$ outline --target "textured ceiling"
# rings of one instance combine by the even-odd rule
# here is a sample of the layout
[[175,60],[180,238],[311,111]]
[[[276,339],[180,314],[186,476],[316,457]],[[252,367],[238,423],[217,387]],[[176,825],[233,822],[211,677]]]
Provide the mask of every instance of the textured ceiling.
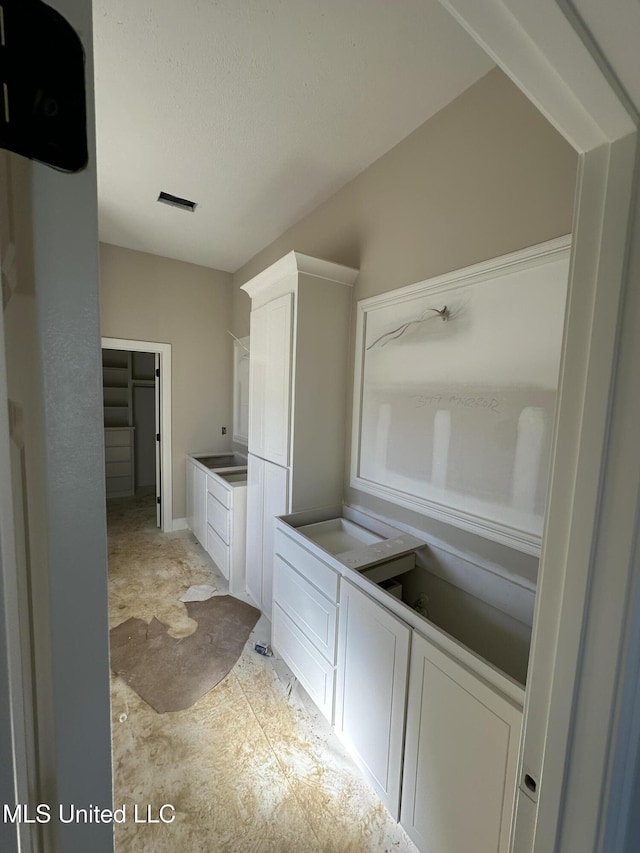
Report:
[[[434,0],[153,0],[94,0],[94,15],[100,240],[112,243],[232,272],[490,70],[492,63]],[[160,190],[198,202],[197,210],[191,214],[156,202]]]

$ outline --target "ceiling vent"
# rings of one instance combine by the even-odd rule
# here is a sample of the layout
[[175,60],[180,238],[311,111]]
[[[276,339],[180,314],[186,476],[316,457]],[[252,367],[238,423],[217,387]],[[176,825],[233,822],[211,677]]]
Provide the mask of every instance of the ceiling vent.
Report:
[[165,192],[160,192],[157,201],[185,210],[192,212],[196,209],[197,203]]

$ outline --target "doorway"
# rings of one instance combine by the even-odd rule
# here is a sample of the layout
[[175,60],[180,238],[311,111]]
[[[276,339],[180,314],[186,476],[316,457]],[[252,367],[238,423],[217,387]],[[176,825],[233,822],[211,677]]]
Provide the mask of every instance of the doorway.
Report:
[[172,495],[171,412],[171,344],[111,338],[102,338],[103,396],[107,498],[126,496],[155,488],[157,525],[164,532],[171,532],[173,528]]

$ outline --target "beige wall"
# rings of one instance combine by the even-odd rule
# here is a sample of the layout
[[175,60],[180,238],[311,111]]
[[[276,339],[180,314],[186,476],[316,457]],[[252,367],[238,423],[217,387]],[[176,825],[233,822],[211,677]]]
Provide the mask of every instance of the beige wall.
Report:
[[[107,244],[100,245],[101,300],[101,327],[103,336],[169,343],[172,347],[172,442],[173,464],[173,518],[185,517],[185,454],[190,451],[224,451],[231,448],[232,340],[225,330],[230,328],[232,299],[232,276],[228,273]],[[221,426],[228,427],[227,437],[221,435]]]
[[[292,249],[361,268],[354,290],[355,301],[571,232],[577,157],[574,151],[498,68],[493,70],[237,271],[234,276],[234,333],[248,334],[250,301],[239,285]],[[344,500],[423,529],[462,548],[505,564],[527,576],[535,575],[535,561],[416,514],[347,488]],[[347,369],[353,377],[353,344]]]
[[576,154],[500,70],[496,68],[248,262],[234,274],[234,333],[248,334],[249,299],[239,286],[291,249],[361,268],[354,292],[355,300],[396,288],[570,232],[577,161]]

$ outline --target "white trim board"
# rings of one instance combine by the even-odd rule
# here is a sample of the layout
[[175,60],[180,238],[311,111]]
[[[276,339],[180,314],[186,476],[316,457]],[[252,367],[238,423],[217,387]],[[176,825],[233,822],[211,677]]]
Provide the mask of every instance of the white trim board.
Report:
[[[16,547],[11,465],[11,442],[9,424],[9,404],[5,348],[4,311],[0,308],[0,399],[3,404],[3,415],[0,419],[0,753],[3,769],[0,775],[0,801],[9,805],[29,802],[30,780],[36,778],[37,770],[31,757],[35,754],[31,684],[24,680],[25,662],[32,657],[32,648],[21,646],[20,621],[31,617],[25,612],[19,591],[19,570]],[[32,840],[33,828],[21,823],[18,827],[4,821],[0,828],[0,841],[8,853],[29,852],[33,849]],[[7,157],[2,151],[0,157]]]
[[130,351],[160,353],[161,421],[160,427],[161,435],[161,455],[162,461],[161,484],[161,513],[162,523],[161,528],[163,532],[170,532],[174,529],[173,525],[172,474],[172,439],[171,416],[171,344],[155,342],[103,337],[101,344],[102,348]]
[[[573,233],[574,238],[556,423],[554,461],[547,504],[525,710],[519,779],[523,793],[523,767],[538,781],[537,800],[531,813],[528,795],[519,796],[514,828],[518,853],[579,853],[602,850],[602,830],[611,809],[611,751],[619,734],[633,746],[633,738],[619,730],[620,657],[625,643],[629,583],[634,576],[632,549],[637,528],[638,478],[637,434],[640,430],[637,377],[640,367],[637,343],[640,312],[625,284],[640,274],[640,230],[629,230],[639,198],[634,172],[637,143],[636,119],[617,96],[617,81],[608,78],[608,69],[616,65],[615,45],[602,46],[608,33],[588,30],[577,17],[569,19],[553,0],[440,0],[580,154]],[[609,0],[606,19],[614,17],[624,0]],[[631,266],[625,270],[625,259],[630,251]]]

